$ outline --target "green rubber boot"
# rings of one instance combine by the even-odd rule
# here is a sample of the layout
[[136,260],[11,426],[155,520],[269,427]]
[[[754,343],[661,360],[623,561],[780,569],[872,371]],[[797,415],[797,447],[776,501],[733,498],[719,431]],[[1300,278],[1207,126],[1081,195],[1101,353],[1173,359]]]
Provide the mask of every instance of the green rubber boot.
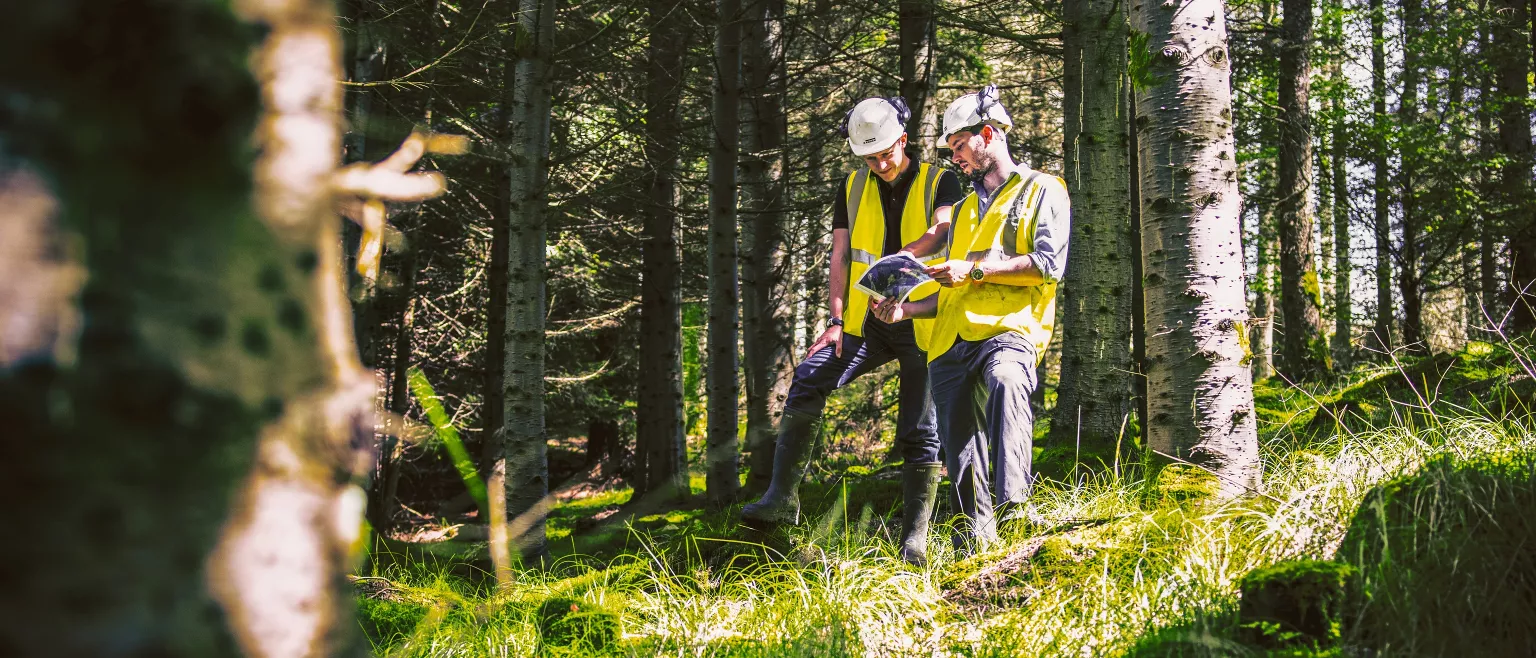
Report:
[[768,489],[758,501],[744,506],[742,516],[744,520],[765,524],[798,524],[800,503],[799,504],[798,488],[808,464],[819,417],[787,411],[782,416],[775,449],[773,469]]
[[928,563],[926,558],[929,523],[933,515],[939,485],[942,475],[942,464],[938,462],[925,463],[908,463],[903,466],[903,517],[900,553],[902,559],[916,567],[924,567]]

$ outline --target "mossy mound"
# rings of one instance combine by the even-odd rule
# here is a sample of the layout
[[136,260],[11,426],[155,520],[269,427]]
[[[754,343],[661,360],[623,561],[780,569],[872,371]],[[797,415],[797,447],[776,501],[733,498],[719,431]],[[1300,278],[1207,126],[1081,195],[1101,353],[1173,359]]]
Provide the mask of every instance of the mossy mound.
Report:
[[405,638],[409,638],[430,610],[428,606],[412,602],[370,598],[362,598],[357,601],[357,620],[367,638],[374,646],[386,646]]
[[1257,645],[1274,648],[1306,646],[1325,646],[1339,641],[1341,621],[1346,605],[1346,592],[1355,575],[1354,567],[1337,562],[1312,560],[1294,560],[1256,569],[1244,576],[1240,583],[1242,595],[1239,613],[1239,619],[1244,638]]
[[1536,456],[1526,455],[1461,463],[1448,458],[1432,460],[1415,474],[1387,482],[1367,493],[1338,551],[1338,559],[1359,569],[1358,585],[1351,593],[1358,607],[1353,619],[1346,617],[1346,640],[1391,655],[1438,656],[1458,655],[1536,656],[1536,545]]
[[569,649],[601,651],[616,645],[621,634],[621,620],[619,615],[603,606],[573,597],[557,596],[546,600],[539,608],[537,623],[541,645],[546,649]]

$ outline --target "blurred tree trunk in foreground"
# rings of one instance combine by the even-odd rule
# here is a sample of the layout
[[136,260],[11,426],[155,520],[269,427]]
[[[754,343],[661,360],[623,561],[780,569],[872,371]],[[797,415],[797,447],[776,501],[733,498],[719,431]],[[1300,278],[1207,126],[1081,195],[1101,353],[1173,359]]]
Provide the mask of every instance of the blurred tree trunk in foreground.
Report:
[[1136,88],[1147,340],[1149,420],[1146,430],[1149,447],[1169,457],[1190,461],[1218,474],[1223,494],[1230,496],[1258,486],[1260,474],[1251,373],[1244,363],[1243,330],[1247,321],[1239,215],[1242,203],[1236,180],[1229,63],[1224,6],[1220,0],[1184,0],[1178,2],[1132,6],[1130,25],[1145,36],[1132,41],[1131,76]]
[[33,520],[31,537],[0,547],[6,591],[0,606],[0,644],[10,656],[332,656],[356,651],[344,576],[360,528],[364,495],[355,480],[366,467],[374,384],[357,359],[344,283],[332,179],[341,150],[340,48],[330,2],[236,2],[241,17],[264,28],[251,61],[261,89],[246,68],[253,29],[239,23],[222,2],[168,1],[152,3],[52,2],[19,5],[7,14],[0,69],[12,101],[0,129],[5,151],[0,171],[0,311],[7,329],[0,341],[0,413],[10,438],[0,475],[0,495],[48,510]]

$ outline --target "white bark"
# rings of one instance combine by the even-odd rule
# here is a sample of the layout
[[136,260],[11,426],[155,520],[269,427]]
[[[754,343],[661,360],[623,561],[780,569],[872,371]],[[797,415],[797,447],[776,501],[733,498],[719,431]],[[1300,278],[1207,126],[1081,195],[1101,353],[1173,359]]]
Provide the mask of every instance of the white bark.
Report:
[[1251,372],[1244,364],[1246,312],[1239,217],[1241,202],[1236,180],[1224,4],[1219,0],[1187,0],[1153,4],[1143,0],[1131,6],[1131,26],[1146,35],[1145,52],[1131,55],[1143,63],[1132,75],[1136,82],[1146,299],[1149,412],[1148,441],[1152,449],[1205,466],[1220,477],[1224,495],[1234,495],[1259,484],[1258,455]]

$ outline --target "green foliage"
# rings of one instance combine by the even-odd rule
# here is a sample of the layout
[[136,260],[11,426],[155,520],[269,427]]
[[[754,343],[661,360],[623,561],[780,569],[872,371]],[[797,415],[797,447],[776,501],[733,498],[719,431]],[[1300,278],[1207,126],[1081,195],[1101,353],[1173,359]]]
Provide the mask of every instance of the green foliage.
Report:
[[602,651],[616,644],[622,632],[620,615],[603,606],[568,596],[554,596],[545,601],[538,609],[538,632],[544,649],[559,648],[570,650]]
[[1462,655],[1533,655],[1536,651],[1536,566],[1536,521],[1529,512],[1536,507],[1536,454],[1524,453],[1463,461],[1451,455],[1439,455],[1414,474],[1393,479],[1369,491],[1339,548],[1339,559],[1358,567],[1361,577],[1355,592],[1359,605],[1349,632],[1362,644],[1393,655],[1439,656]]
[[1296,645],[1316,646],[1335,643],[1340,637],[1340,622],[1345,609],[1346,590],[1357,571],[1352,566],[1336,562],[1307,559],[1298,559],[1256,569],[1243,577],[1240,583],[1241,594],[1240,623],[1249,640],[1262,646],[1281,647]]
[[428,606],[416,603],[366,597],[358,600],[357,607],[358,621],[370,643],[376,646],[388,646],[410,638],[419,624],[425,619],[430,610]]
[[1164,83],[1170,75],[1168,72],[1156,70],[1161,51],[1153,53],[1151,37],[1146,33],[1131,29],[1128,36],[1128,57],[1127,62],[1128,76],[1135,90],[1140,93]]

